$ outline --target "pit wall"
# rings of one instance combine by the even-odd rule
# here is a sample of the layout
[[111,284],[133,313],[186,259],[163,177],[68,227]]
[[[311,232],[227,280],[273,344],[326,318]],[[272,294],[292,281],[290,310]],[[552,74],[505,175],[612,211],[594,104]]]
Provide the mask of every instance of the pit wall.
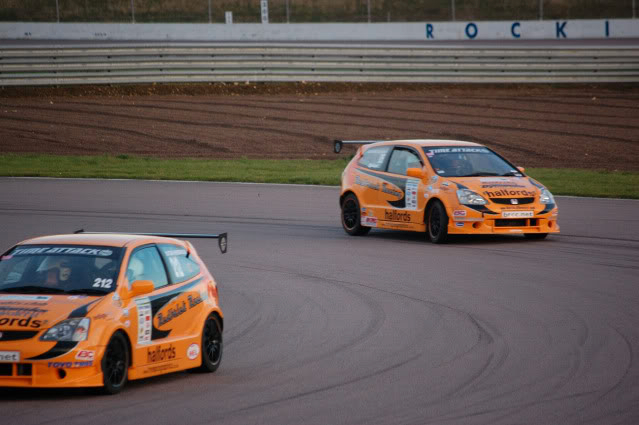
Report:
[[93,23],[30,23],[10,22],[0,23],[0,39],[8,40],[25,39],[67,40],[136,41],[154,40],[163,41],[369,41],[517,40],[639,38],[639,19],[524,21],[429,22],[415,23],[334,23],[302,24],[115,24]]

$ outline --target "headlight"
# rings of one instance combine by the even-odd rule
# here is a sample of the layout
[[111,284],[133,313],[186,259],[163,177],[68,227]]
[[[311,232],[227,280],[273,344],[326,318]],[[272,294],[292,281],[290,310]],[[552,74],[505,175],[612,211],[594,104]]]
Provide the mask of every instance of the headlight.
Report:
[[460,204],[467,205],[484,205],[488,203],[488,201],[480,195],[473,191],[466,189],[457,190],[457,196]]
[[75,318],[71,319],[68,319],[61,322],[52,327],[44,333],[40,339],[43,341],[82,341],[87,339],[90,322],[90,319],[86,318]]
[[554,198],[550,191],[549,192],[546,188],[542,188],[540,194],[540,203],[545,204],[554,204],[555,202]]

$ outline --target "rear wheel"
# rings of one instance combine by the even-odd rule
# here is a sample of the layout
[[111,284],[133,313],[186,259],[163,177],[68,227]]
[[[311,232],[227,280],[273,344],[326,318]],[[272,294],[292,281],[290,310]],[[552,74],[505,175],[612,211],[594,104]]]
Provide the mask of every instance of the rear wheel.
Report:
[[198,371],[211,373],[216,371],[221,363],[223,343],[222,334],[222,329],[218,318],[214,315],[210,315],[205,322],[202,334],[202,347],[201,354],[202,364]]
[[437,244],[444,243],[448,238],[448,222],[449,220],[445,209],[442,203],[436,200],[429,209],[428,220],[428,235],[431,242]]
[[525,238],[533,240],[540,240],[546,238],[548,235],[548,233],[526,233],[524,234]]
[[129,362],[129,353],[127,340],[120,332],[116,332],[111,338],[107,346],[101,363],[103,374],[103,382],[104,384],[103,391],[108,394],[115,394],[121,391],[127,382]]
[[364,235],[370,231],[370,227],[361,226],[361,221],[360,206],[356,196],[352,194],[348,194],[342,203],[341,210],[342,225],[347,234],[355,236]]

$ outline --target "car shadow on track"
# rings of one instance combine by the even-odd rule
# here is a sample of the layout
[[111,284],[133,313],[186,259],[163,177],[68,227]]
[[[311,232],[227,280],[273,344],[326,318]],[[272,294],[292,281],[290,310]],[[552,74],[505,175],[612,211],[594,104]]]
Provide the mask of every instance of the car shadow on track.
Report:
[[[514,234],[512,235],[449,235],[448,240],[442,246],[452,245],[463,246],[482,245],[500,243],[514,244],[523,243],[548,243],[553,241],[553,237],[551,234],[548,238],[541,240],[534,240],[528,239],[520,234]],[[375,229],[363,238],[372,238],[380,240],[392,240],[408,242],[431,244],[424,233],[389,230]]]

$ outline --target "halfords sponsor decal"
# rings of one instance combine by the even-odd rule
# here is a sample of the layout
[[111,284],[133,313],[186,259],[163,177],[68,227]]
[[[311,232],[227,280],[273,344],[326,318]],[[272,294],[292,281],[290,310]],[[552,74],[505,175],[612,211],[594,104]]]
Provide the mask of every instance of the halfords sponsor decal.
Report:
[[39,328],[44,322],[41,320],[33,320],[32,316],[23,319],[15,318],[10,318],[2,317],[0,320],[0,326],[14,326],[34,328]]
[[410,222],[411,220],[410,214],[407,212],[403,212],[392,210],[385,210],[384,213],[384,220],[386,221],[405,222]]
[[530,197],[534,197],[536,193],[535,191],[519,190],[509,190],[504,189],[496,191],[484,191],[484,194],[490,197],[506,197],[511,196]]
[[20,352],[14,351],[0,351],[0,363],[6,363],[19,362],[20,360]]
[[194,343],[189,346],[187,350],[187,357],[191,360],[193,360],[197,358],[200,352],[199,345]]
[[176,355],[176,348],[171,344],[167,347],[161,345],[155,346],[157,347],[147,349],[147,363],[161,362],[164,361],[175,359]]
[[93,361],[76,361],[72,362],[48,362],[48,367],[51,368],[65,369],[69,368],[73,368],[92,367],[93,365]]
[[15,307],[0,305],[0,316],[25,317],[37,317],[47,312],[48,310],[41,309],[37,307],[33,308]]
[[357,174],[355,177],[355,184],[375,190],[380,190],[380,186],[379,183],[376,183],[369,180],[361,177]]
[[12,256],[27,255],[54,254],[83,255],[98,256],[111,256],[114,251],[100,249],[72,247],[43,247],[39,248],[17,249],[11,253]]

